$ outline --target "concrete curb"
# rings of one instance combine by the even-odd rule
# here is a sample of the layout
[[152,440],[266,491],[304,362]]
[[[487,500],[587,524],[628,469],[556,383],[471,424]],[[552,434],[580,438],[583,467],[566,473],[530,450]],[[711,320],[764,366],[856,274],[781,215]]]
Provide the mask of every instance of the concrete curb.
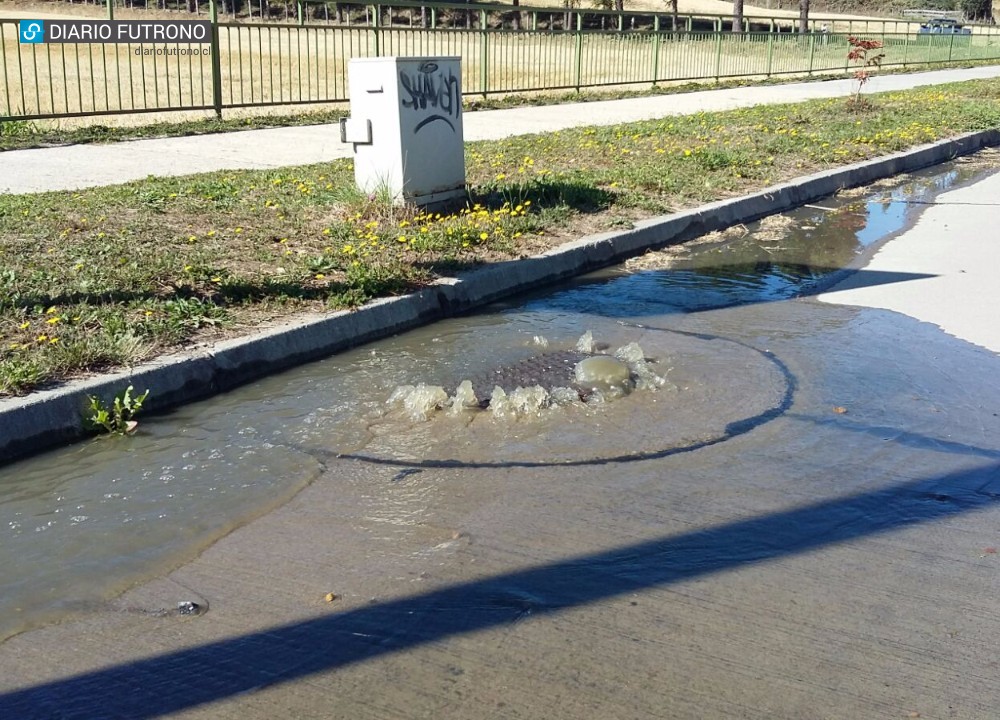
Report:
[[227,390],[267,374],[330,355],[347,348],[390,335],[527,290],[616,263],[649,249],[682,242],[702,234],[794,208],[844,189],[942,162],[1000,143],[1000,130],[992,129],[963,135],[881,158],[800,178],[750,195],[711,203],[695,209],[642,221],[632,229],[589,236],[531,258],[494,264],[456,278],[445,279],[411,295],[374,301],[358,310],[305,318],[246,337],[218,343],[210,349],[178,356],[167,356],[141,366],[0,402],[0,463],[85,436],[82,411],[90,394],[107,400],[132,383],[139,391],[151,389],[147,409],[162,410]]

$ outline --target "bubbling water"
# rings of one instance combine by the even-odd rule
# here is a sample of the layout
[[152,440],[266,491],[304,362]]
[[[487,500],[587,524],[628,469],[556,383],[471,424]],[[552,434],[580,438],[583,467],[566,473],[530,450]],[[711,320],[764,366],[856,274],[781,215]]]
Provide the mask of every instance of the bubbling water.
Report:
[[444,408],[449,402],[449,395],[441,386],[431,386],[421,383],[415,386],[411,385],[398,386],[387,400],[387,404],[392,405],[401,404],[413,420],[427,420],[434,411]]
[[549,391],[538,385],[528,387],[518,387],[508,395],[499,385],[494,388],[489,406],[490,410],[495,418],[512,418],[536,415],[553,403]]
[[599,391],[606,396],[615,397],[627,394],[632,390],[631,368],[626,363],[614,357],[606,355],[594,355],[578,362],[574,368],[574,375],[577,385],[586,390],[593,392]]
[[595,351],[595,345],[592,332],[593,331],[587,330],[580,338],[576,344],[575,349],[580,352],[590,354]]
[[450,402],[450,409],[453,415],[464,411],[478,408],[480,403],[473,389],[471,381],[467,380],[463,380],[458,386],[455,393]]
[[[519,377],[526,382],[505,387],[495,384],[491,392],[480,385],[482,396],[489,392],[489,400],[481,401],[471,380],[465,379],[460,382],[451,396],[443,386],[422,384],[397,386],[387,401],[387,405],[402,407],[413,421],[427,420],[439,410],[447,410],[452,416],[485,408],[494,418],[507,420],[539,415],[548,408],[581,403],[598,404],[625,396],[637,389],[651,391],[668,385],[666,379],[655,372],[638,343],[631,342],[619,348],[612,354],[597,351],[598,345],[589,329],[577,341],[573,350],[537,356],[547,361],[533,365],[525,364],[510,366],[517,371],[503,377]],[[565,357],[566,353],[586,356],[574,363],[571,359],[565,366],[552,359]],[[539,374],[536,365],[545,368],[544,383],[553,385],[549,388],[530,376]],[[550,341],[540,336],[534,336],[531,344],[547,348]],[[566,384],[555,384],[552,379],[561,377]]]
[[631,342],[615,351],[614,357],[627,364],[631,372],[635,388],[641,390],[654,390],[668,385],[667,380],[653,370],[642,349],[637,342]]

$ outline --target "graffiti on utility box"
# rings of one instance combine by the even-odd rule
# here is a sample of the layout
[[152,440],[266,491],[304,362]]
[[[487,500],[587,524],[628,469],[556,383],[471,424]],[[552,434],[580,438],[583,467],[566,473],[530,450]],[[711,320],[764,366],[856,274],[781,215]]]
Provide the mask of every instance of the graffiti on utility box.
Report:
[[399,72],[399,77],[402,88],[405,93],[401,100],[402,108],[422,111],[431,108],[432,114],[420,120],[413,130],[414,134],[434,122],[441,121],[446,123],[454,133],[457,129],[450,118],[458,118],[461,112],[461,91],[459,80],[450,69],[446,72],[440,70],[437,62],[427,61],[420,64],[416,73]]

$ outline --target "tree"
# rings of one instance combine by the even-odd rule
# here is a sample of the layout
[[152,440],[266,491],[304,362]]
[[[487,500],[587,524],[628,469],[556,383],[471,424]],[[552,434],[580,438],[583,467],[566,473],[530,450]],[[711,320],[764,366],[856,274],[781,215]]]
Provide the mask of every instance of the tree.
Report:
[[962,0],[961,5],[963,11],[967,19],[974,21],[979,21],[994,24],[993,11],[993,0]]
[[799,32],[803,34],[808,33],[808,21],[810,6],[810,0],[800,0],[799,5],[800,9],[799,26]]
[[744,0],[734,0],[733,7],[734,7],[733,16],[733,25],[732,29],[733,33],[743,33],[744,5]]
[[675,33],[678,29],[678,0],[664,0],[671,14],[671,30]]

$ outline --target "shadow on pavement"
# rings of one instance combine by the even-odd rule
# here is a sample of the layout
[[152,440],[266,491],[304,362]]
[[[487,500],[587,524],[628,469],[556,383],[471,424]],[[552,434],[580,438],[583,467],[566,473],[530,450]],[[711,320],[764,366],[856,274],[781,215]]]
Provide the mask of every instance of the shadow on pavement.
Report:
[[0,718],[111,717],[137,719],[162,716],[260,688],[297,679],[448,638],[652,588],[764,562],[1000,505],[1000,463],[992,462],[970,470],[906,482],[679,535],[670,536],[527,569],[232,638],[34,686],[0,696]]

